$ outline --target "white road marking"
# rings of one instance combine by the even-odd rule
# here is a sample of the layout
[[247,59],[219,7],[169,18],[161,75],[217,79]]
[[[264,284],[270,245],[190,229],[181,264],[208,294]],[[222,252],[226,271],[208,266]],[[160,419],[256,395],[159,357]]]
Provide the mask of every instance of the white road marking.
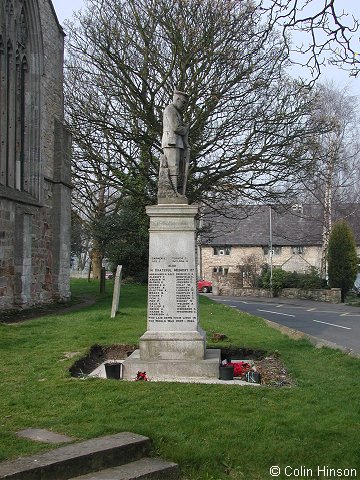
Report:
[[[219,303],[227,303],[234,302],[234,300],[223,300]],[[239,299],[238,303],[248,304],[247,303],[249,302],[244,301],[240,301]]]
[[282,313],[278,312],[269,311],[265,310],[257,309],[257,311],[261,312],[270,313],[278,315],[293,317],[295,317],[295,315]]
[[309,312],[316,310],[316,308],[311,308],[309,309],[305,310]]
[[317,320],[312,320],[315,322],[328,325],[333,326],[339,328],[350,330],[352,329],[349,327],[342,326],[335,324],[330,323]]

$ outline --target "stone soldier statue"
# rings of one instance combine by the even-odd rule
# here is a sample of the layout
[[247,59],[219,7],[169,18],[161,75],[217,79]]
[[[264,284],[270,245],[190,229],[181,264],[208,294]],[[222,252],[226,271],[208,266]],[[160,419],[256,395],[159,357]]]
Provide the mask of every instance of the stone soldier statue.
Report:
[[183,123],[182,111],[184,111],[188,101],[188,94],[175,90],[173,96],[173,101],[165,109],[163,113],[163,127],[162,146],[165,158],[165,164],[168,170],[171,185],[176,196],[184,196],[186,192],[186,186],[189,162],[189,155],[188,132],[189,128],[188,125]]

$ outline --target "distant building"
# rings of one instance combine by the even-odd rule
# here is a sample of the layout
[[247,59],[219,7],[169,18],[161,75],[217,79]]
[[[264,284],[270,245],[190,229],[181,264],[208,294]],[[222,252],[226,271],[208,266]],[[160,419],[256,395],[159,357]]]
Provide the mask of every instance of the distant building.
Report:
[[[244,208],[226,210],[226,216],[210,216],[205,219],[205,232],[202,236],[200,253],[201,269],[201,276],[210,281],[214,274],[226,275],[231,274],[242,274],[240,283],[247,287],[251,282],[251,275],[255,272],[259,273],[263,264],[270,264],[270,253],[273,267],[282,269],[287,271],[305,273],[312,267],[320,269],[322,256],[322,209],[319,205],[299,204],[286,210],[278,211],[271,209],[271,228],[270,224],[270,206],[248,206]],[[360,204],[352,205],[346,204],[338,207],[334,213],[334,219],[345,217],[352,227],[358,248],[358,253],[360,258]],[[270,251],[270,234],[272,241],[272,251]]]
[[64,33],[58,22],[51,0],[0,0],[0,309],[7,309],[30,306],[69,298],[70,238],[70,199],[71,193],[70,172],[71,139],[64,125],[63,76]]

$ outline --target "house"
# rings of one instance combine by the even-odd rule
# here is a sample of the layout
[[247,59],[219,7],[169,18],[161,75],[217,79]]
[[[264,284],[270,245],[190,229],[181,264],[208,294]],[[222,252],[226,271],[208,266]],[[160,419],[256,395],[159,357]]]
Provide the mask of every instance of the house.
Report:
[[[298,204],[285,209],[266,206],[250,206],[226,209],[226,214],[221,216],[205,215],[199,255],[200,259],[200,276],[210,281],[215,274],[226,275],[236,274],[241,286],[252,286],[263,265],[272,263],[273,267],[292,272],[294,271],[304,273],[312,267],[320,270],[322,259],[322,237],[323,211],[320,205]],[[360,205],[343,204],[337,207],[334,212],[333,220],[346,217],[353,229],[360,258]]]
[[64,33],[59,24],[51,0],[0,0],[0,310],[22,307],[68,299],[70,295],[69,284],[70,252],[70,203],[71,195],[70,172],[71,139],[64,125],[63,75]]

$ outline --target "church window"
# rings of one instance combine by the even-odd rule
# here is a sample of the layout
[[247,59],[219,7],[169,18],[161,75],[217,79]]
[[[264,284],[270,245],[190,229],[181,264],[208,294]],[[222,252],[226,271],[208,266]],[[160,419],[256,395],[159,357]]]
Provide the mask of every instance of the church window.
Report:
[[[34,92],[38,85],[36,80],[37,72],[33,69],[31,73],[28,62],[28,58],[34,58],[35,50],[29,40],[27,13],[32,4],[21,0],[0,0],[0,185],[9,189],[27,192],[38,197],[35,187],[39,167],[33,168],[36,161],[40,164],[39,159],[34,159],[34,152],[38,152],[36,142],[38,126],[38,120],[36,116],[38,93]],[[33,79],[31,86],[30,82],[30,72]]]

